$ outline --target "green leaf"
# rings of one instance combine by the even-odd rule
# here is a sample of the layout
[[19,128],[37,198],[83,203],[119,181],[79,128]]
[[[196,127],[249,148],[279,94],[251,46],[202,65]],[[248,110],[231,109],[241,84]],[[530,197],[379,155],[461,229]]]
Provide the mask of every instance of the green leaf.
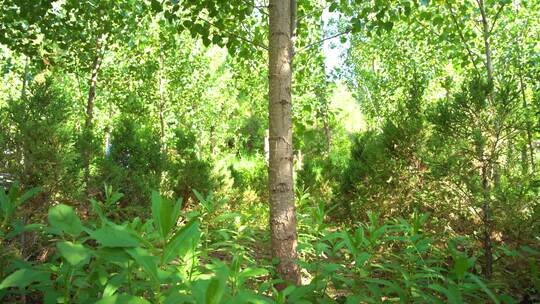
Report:
[[122,248],[115,248],[103,247],[95,251],[95,255],[99,258],[105,260],[109,263],[115,264],[120,266],[120,267],[124,268],[128,267],[128,263],[132,261],[130,257]]
[[124,250],[137,262],[137,264],[140,266],[149,274],[154,282],[159,282],[158,274],[157,270],[158,270],[157,264],[156,257],[152,256],[145,250],[141,248],[137,247],[138,248],[132,248]]
[[154,11],[159,13],[160,12],[164,9],[163,8],[160,2],[156,0],[151,0],[151,6],[153,11],[154,9]]
[[72,207],[62,204],[49,208],[48,216],[48,220],[51,226],[60,230],[72,236],[76,237],[83,231],[83,227],[79,218]]
[[102,223],[102,224],[107,222],[108,221],[103,212],[103,210],[101,207],[100,203],[93,199],[90,200],[92,207],[93,211],[97,214],[100,219]]
[[166,240],[168,238],[169,234],[172,229],[176,224],[180,213],[181,207],[181,198],[175,204],[171,201],[160,196],[157,192],[153,191],[151,199],[152,203],[152,215],[154,223],[156,230],[158,230],[162,240]]
[[383,25],[384,29],[389,32],[391,31],[394,25],[394,23],[392,22],[385,22]]
[[9,232],[6,236],[6,239],[11,239],[21,234],[22,233],[29,231],[37,231],[43,228],[43,225],[35,223],[26,225],[24,225],[23,221],[19,219],[19,220],[14,221],[12,225],[13,230]]
[[42,271],[32,270],[34,269],[19,269],[5,278],[0,284],[0,290],[5,288],[16,287],[22,289],[35,282],[45,282],[50,280],[50,273]]
[[533,260],[530,261],[531,274],[531,278],[536,289],[539,294],[540,292],[540,272],[537,263]]
[[476,284],[492,299],[495,304],[499,304],[500,302],[498,299],[484,283],[476,276],[472,274],[470,274],[471,277]]
[[57,243],[58,250],[63,258],[64,257],[72,266],[78,265],[84,262],[84,265],[89,260],[90,254],[90,250],[82,245],[83,244],[78,244],[67,241]]
[[126,280],[127,275],[126,271],[119,274],[114,275],[111,279],[107,280],[107,284],[104,289],[103,292],[103,298],[105,298],[113,296],[115,292],[119,289]]
[[15,203],[15,207],[17,207],[21,205],[29,199],[34,196],[38,193],[42,191],[42,188],[40,187],[36,187],[27,191],[17,199]]
[[406,300],[407,298],[405,291],[398,285],[390,281],[382,279],[374,278],[368,278],[364,280],[371,283],[379,284],[385,286],[390,290],[396,292],[402,300]]
[[213,278],[210,282],[210,283],[206,291],[206,304],[219,304],[223,296],[225,289],[225,285],[223,281],[218,278]]
[[95,231],[91,232],[91,237],[105,247],[135,247],[139,246],[139,242],[131,233],[126,227],[114,224],[109,224]]
[[454,257],[455,261],[452,270],[457,277],[458,279],[462,279],[467,271],[469,267],[469,261],[467,257],[462,255],[458,255]]
[[238,293],[234,299],[232,299],[231,303],[246,303],[257,304],[261,304],[274,303],[267,298],[257,294],[249,290],[239,290]]
[[162,262],[167,263],[176,257],[182,257],[189,251],[193,249],[198,241],[200,237],[199,223],[198,220],[193,220],[180,229],[166,245],[163,253]]
[[454,288],[448,289],[444,287],[439,284],[429,284],[428,287],[429,288],[436,291],[441,293],[445,296],[446,296],[447,303],[454,304],[464,303],[462,302],[461,296],[458,291]]
[[263,268],[245,268],[238,276],[238,285],[242,286],[247,279],[262,276],[268,274],[268,270],[267,270]]
[[526,253],[533,255],[540,255],[540,251],[537,250],[532,248],[532,247],[526,245],[522,245],[521,247],[520,245],[520,250],[524,251]]
[[98,304],[149,304],[151,303],[143,298],[125,294],[121,294],[119,295],[115,295],[103,298],[97,302],[95,303]]

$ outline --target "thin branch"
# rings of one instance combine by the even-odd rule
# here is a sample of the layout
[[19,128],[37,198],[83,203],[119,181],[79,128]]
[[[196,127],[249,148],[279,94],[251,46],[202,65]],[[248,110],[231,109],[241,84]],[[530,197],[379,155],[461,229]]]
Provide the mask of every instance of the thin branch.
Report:
[[500,7],[493,19],[493,21],[490,27],[489,28],[489,34],[491,34],[495,26],[497,21],[501,14],[504,8],[506,3],[502,3]]
[[429,28],[419,20],[415,17],[414,20],[415,21],[426,30],[432,34],[432,35],[436,36],[441,39],[443,39],[449,42],[452,42],[447,38],[443,38],[441,34],[434,30],[430,28]]
[[345,31],[341,32],[331,36],[327,37],[315,42],[309,44],[304,47],[297,52],[298,53],[305,51],[312,47],[320,44],[328,40],[330,40],[341,36],[347,34],[351,32],[351,30],[350,28]]
[[219,30],[224,32],[233,37],[235,37],[252,45],[256,47],[258,47],[268,51],[268,47],[264,45],[258,43],[247,38],[233,33],[218,26],[210,21],[206,20],[206,19],[199,16],[197,16],[198,19],[214,27]]
[[474,60],[473,52],[471,50],[466,40],[463,35],[462,30],[457,20],[453,10],[450,5],[450,4],[447,3],[447,7],[450,11],[450,15],[458,31],[458,33],[468,53],[470,60],[473,65],[476,72],[479,73],[479,70]]
[[323,7],[320,9],[315,10],[308,13],[306,13],[302,15],[298,16],[297,21],[298,22],[299,22],[305,18],[315,15],[317,13],[321,13],[325,10],[329,8],[331,4],[326,5],[328,6]]
[[269,14],[263,9],[267,9],[269,7],[265,6],[261,6],[253,4],[248,0],[240,0],[240,1],[249,6],[257,10],[262,14],[267,16],[268,18]]

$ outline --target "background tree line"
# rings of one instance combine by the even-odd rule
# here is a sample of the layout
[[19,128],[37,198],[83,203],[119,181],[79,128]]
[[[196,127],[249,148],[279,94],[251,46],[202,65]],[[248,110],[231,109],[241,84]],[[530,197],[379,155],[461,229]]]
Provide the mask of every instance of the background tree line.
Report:
[[[0,126],[0,183],[7,189],[2,195],[0,298],[17,301],[49,298],[53,302],[142,301],[174,303],[299,302],[377,303],[382,301],[421,302],[504,302],[533,301],[539,292],[539,230],[540,64],[540,1],[473,0],[467,1],[246,1],[37,1],[1,0],[0,5]],[[327,66],[330,46],[344,50],[338,67],[330,70]],[[49,272],[63,279],[54,283]]]

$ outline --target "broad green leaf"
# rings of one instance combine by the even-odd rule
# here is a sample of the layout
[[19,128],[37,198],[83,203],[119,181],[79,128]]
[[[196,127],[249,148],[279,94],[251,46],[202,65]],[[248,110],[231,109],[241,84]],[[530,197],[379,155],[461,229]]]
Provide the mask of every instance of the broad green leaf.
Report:
[[368,261],[371,257],[371,255],[370,254],[366,252],[363,252],[355,256],[356,265],[359,267],[363,267],[366,261]]
[[115,295],[103,298],[97,302],[95,303],[98,304],[150,304],[150,302],[143,298],[125,294],[121,294],[119,295]]
[[126,249],[126,251],[136,262],[139,265],[149,274],[154,282],[159,282],[158,273],[157,258],[151,255],[145,250],[141,248],[137,247],[138,248],[134,248]]
[[105,247],[135,247],[139,246],[139,242],[136,237],[134,237],[126,227],[114,224],[109,224],[95,231],[91,232],[91,237]]
[[103,210],[101,206],[100,207],[100,203],[93,199],[90,200],[92,207],[93,211],[97,214],[100,219],[102,224],[103,224],[107,222],[107,220],[103,212]]
[[22,233],[29,231],[37,231],[43,228],[43,225],[35,223],[26,225],[25,226],[22,220],[18,219],[18,220],[14,221],[12,225],[13,230],[9,232],[6,236],[6,239],[11,239],[21,234]]
[[49,208],[48,216],[48,220],[52,227],[64,232],[72,236],[76,237],[83,231],[83,227],[79,218],[72,207],[62,204]]
[[42,188],[40,187],[36,187],[27,191],[17,199],[15,203],[15,207],[17,207],[21,205],[29,199],[34,196],[38,193],[42,191]]
[[[268,270],[267,270],[263,268],[245,268],[238,276],[240,282],[244,282],[247,279],[262,276],[268,274]],[[242,283],[239,284],[242,285]]]
[[372,283],[379,284],[387,287],[388,289],[397,293],[401,299],[406,300],[407,298],[405,291],[398,285],[395,283],[387,280],[375,278],[366,278],[365,281]]
[[82,244],[78,244],[67,241],[57,243],[57,246],[60,253],[70,264],[74,266],[84,262],[85,263],[87,262],[90,256],[90,249],[86,248]]
[[35,282],[45,282],[50,280],[50,273],[44,271],[40,271],[31,269],[19,269],[5,278],[0,284],[0,290],[5,288],[16,287],[22,289]]
[[455,258],[454,264],[452,270],[457,277],[458,279],[462,279],[467,271],[469,267],[469,261],[467,257],[462,255],[457,255],[453,258]]
[[171,230],[175,226],[178,219],[181,207],[181,200],[179,200],[175,203],[167,199],[160,196],[158,192],[154,191],[153,190],[151,199],[152,201],[152,215],[154,223],[156,230],[158,230],[160,235],[163,240],[167,239]]
[[213,278],[210,282],[206,291],[206,304],[219,304],[223,296],[225,289],[225,285],[223,281],[218,278]]
[[498,299],[484,283],[476,276],[472,274],[470,274],[470,276],[477,285],[492,299],[495,304],[499,304],[500,302]]
[[532,248],[532,247],[526,245],[522,245],[521,247],[520,245],[520,250],[521,250],[529,254],[534,255],[540,255],[540,251],[537,250]]
[[126,280],[127,274],[127,272],[122,272],[124,273],[117,274],[107,281],[107,285],[105,287],[103,291],[103,298],[105,298],[113,296],[115,292],[119,289]]
[[188,223],[179,230],[173,237],[165,246],[163,253],[162,262],[167,263],[176,257],[183,257],[188,251],[193,249],[197,244],[200,237],[199,222],[195,220]]
[[270,299],[263,296],[257,294],[249,290],[240,290],[236,296],[236,297],[230,300],[229,303],[245,303],[258,304],[262,304],[273,303]]
[[104,260],[110,263],[116,264],[124,268],[128,267],[128,264],[131,260],[130,256],[121,248],[117,248],[103,247],[95,251],[95,255],[99,258]]
[[157,13],[161,12],[163,9],[163,8],[160,2],[156,0],[151,0],[151,6],[153,10]]
[[533,260],[530,261],[531,274],[531,278],[536,289],[539,294],[540,292],[540,272],[537,263]]

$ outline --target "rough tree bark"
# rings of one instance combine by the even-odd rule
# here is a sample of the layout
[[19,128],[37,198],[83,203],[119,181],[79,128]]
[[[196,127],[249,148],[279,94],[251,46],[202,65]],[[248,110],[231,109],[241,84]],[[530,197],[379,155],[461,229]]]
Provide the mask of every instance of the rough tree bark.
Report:
[[[296,285],[301,284],[299,266],[294,262],[297,258],[297,241],[296,218],[294,202],[292,129],[291,102],[292,62],[293,51],[292,36],[294,29],[294,16],[296,9],[296,4],[294,0],[270,0],[269,7],[269,25],[270,29],[269,46],[269,181],[270,221],[272,256],[278,259],[277,272],[284,280]],[[284,284],[279,284],[277,288],[285,288]]]
[[21,99],[24,101],[26,97],[27,86],[28,82],[29,66],[29,59],[27,56],[25,59],[25,65],[22,79],[23,81],[21,92]]
[[[526,130],[527,144],[529,152],[529,156],[531,172],[534,172],[535,168],[535,164],[534,157],[535,153],[532,138],[532,134],[531,130],[532,128],[530,119],[527,118],[526,125]],[[525,83],[523,78],[523,74],[522,65],[519,68],[519,73],[520,89],[522,100],[523,107],[526,113],[530,112],[529,111],[528,104],[526,96],[526,88]]]
[[164,120],[165,102],[164,92],[165,90],[165,82],[163,68],[164,70],[163,57],[163,53],[160,44],[159,61],[159,84],[158,82],[159,90],[159,110],[160,132],[160,137],[161,143],[160,147],[162,152],[162,154],[165,149],[165,124]]
[[[491,239],[492,229],[492,222],[490,196],[491,187],[490,184],[490,172],[493,168],[493,163],[497,162],[483,153],[482,154],[482,161],[481,170],[483,194],[483,202],[482,207],[484,232],[483,233],[483,241],[484,257],[483,274],[488,279],[492,278],[493,270],[492,237]],[[487,95],[489,104],[493,105],[493,94],[494,82],[492,61],[491,56],[490,29],[484,4],[484,0],[477,0],[478,7],[480,11],[481,15],[483,37],[485,49],[485,64],[488,84],[490,89]]]
[[480,10],[482,23],[482,28],[484,41],[486,61],[485,63],[486,67],[488,81],[490,85],[493,85],[493,70],[491,54],[490,35],[490,30],[488,21],[484,4],[484,0],[478,0],[478,5]]
[[86,187],[87,192],[88,190],[88,184],[90,176],[90,161],[91,155],[90,151],[91,149],[90,144],[92,129],[93,120],[94,102],[96,92],[97,80],[98,75],[102,60],[102,50],[103,46],[102,43],[101,38],[99,38],[96,45],[96,49],[94,58],[92,63],[91,72],[91,76],[89,82],[89,90],[87,99],[85,123],[84,128],[84,142],[82,152],[82,158],[84,170],[84,180]]

